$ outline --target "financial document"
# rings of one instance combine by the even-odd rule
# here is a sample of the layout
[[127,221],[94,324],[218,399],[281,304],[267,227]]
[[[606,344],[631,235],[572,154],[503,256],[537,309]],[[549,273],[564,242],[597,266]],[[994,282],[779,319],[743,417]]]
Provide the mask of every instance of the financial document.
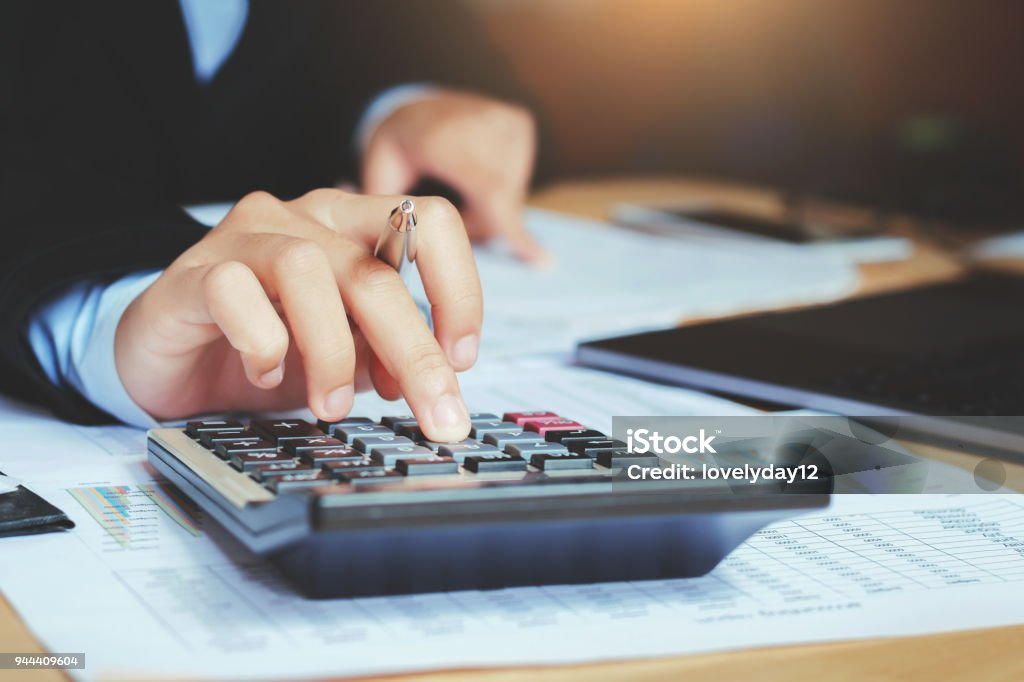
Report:
[[[477,247],[475,254],[484,294],[486,319],[480,352],[486,356],[520,355],[524,353],[571,350],[579,340],[673,326],[684,320],[833,300],[852,293],[859,281],[853,260],[842,254],[811,252],[798,246],[772,243],[734,245],[674,239],[642,234],[593,221],[538,209],[526,211],[526,223],[536,238],[555,257],[555,265],[546,269],[528,268],[509,255],[500,245]],[[425,297],[415,280],[409,282],[417,299]]]
[[[145,433],[120,427],[69,426],[11,404],[0,407],[0,423],[5,433],[4,471],[30,481],[36,491],[68,513],[78,526],[70,532],[0,541],[0,583],[7,598],[48,650],[86,652],[87,669],[75,673],[80,679],[191,676],[213,679],[296,679],[463,667],[549,664],[670,655],[780,644],[922,633],[1024,622],[1024,543],[1024,503],[1011,495],[839,497],[828,510],[777,523],[752,537],[711,573],[701,578],[572,586],[552,586],[355,599],[309,600],[297,595],[270,563],[246,551],[145,464]],[[589,420],[616,413],[723,414],[747,410],[716,398],[579,369],[523,359],[515,370],[516,381],[495,384],[485,371],[464,390],[487,409],[538,403]],[[356,410],[373,417],[396,406],[360,395]]]

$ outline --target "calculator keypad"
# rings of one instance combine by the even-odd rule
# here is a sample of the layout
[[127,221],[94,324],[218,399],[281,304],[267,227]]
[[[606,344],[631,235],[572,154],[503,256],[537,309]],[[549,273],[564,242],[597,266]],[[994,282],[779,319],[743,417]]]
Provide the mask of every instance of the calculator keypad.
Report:
[[310,422],[294,419],[256,420],[248,424],[230,420],[209,420],[188,422],[185,432],[243,476],[250,476],[274,493],[281,494],[335,484],[371,491],[411,478],[434,477],[439,481],[497,477],[514,481],[529,474],[522,482],[538,481],[529,472],[551,472],[595,469],[609,473],[629,463],[648,463],[650,458],[629,455],[623,443],[549,411],[509,412],[500,416],[490,413],[471,413],[471,437],[457,443],[442,443],[426,440],[413,415],[390,415],[376,422],[364,417],[351,417],[335,422]]

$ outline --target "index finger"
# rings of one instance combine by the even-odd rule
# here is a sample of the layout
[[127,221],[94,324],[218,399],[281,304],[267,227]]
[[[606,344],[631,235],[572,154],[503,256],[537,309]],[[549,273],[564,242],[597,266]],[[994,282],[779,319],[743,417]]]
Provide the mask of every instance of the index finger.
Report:
[[[436,337],[455,371],[464,371],[476,362],[483,316],[483,296],[470,242],[458,210],[447,200],[437,197],[412,197],[417,220],[416,235],[416,261],[431,308]],[[336,192],[329,195],[310,196],[315,202],[311,207],[320,221],[343,233],[355,225],[367,243],[374,243],[384,229],[391,212],[406,196],[358,196]]]

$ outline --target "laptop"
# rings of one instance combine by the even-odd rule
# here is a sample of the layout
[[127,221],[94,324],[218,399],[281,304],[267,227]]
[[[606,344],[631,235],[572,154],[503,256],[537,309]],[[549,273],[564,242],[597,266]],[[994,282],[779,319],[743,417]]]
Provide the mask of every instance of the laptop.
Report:
[[898,423],[901,436],[1015,457],[1024,453],[1024,308],[1024,278],[981,271],[957,281],[917,289],[856,299],[825,307],[763,314],[666,330],[585,342],[577,347],[577,360],[580,364],[669,383],[785,405]]

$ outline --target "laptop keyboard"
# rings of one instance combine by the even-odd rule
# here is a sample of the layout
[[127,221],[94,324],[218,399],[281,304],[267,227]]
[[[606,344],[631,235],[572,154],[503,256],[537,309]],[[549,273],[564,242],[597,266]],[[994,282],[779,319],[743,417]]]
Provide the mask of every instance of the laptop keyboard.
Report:
[[[657,457],[629,454],[626,444],[582,424],[549,411],[509,412],[501,416],[488,413],[472,413],[470,437],[456,444],[428,441],[412,415],[387,416],[376,422],[366,417],[352,417],[336,422],[313,423],[295,419],[254,420],[247,423],[231,420],[202,420],[187,422],[185,433],[241,475],[249,476],[273,493],[279,494],[338,484],[370,490],[419,476],[470,478],[493,474],[527,474],[541,472],[566,472],[610,475],[616,470],[634,463],[644,466],[658,465]],[[546,476],[520,476],[523,484],[542,483]]]

